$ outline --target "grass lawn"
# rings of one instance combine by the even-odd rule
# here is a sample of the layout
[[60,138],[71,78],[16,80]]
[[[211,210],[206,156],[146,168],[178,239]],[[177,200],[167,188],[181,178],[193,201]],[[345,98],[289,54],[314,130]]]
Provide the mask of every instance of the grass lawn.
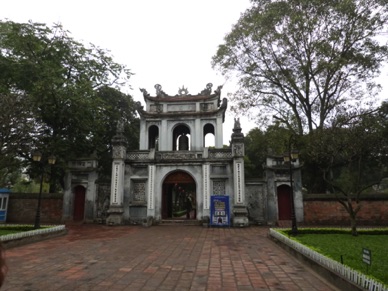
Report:
[[[387,285],[388,285],[388,229],[368,230],[359,230],[359,235],[355,237],[350,234],[350,231],[336,229],[300,229],[298,236],[290,238],[295,240],[328,257],[336,261],[341,262],[341,256],[343,264],[370,276]],[[364,247],[371,251],[372,265],[368,266],[362,261],[362,251]],[[288,231],[282,231],[282,233],[288,235]]]

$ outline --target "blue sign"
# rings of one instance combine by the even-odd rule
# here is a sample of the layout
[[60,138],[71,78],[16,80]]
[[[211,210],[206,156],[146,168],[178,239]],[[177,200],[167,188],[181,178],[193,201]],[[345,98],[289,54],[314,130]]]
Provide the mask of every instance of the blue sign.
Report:
[[229,200],[229,196],[211,196],[211,213],[210,224],[213,226],[230,226],[230,219]]

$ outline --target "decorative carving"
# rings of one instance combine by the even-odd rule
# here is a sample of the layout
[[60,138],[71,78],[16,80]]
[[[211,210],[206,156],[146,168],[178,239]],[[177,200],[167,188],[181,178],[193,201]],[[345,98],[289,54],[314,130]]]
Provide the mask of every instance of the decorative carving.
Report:
[[228,101],[227,98],[223,98],[222,103],[220,107],[221,108],[226,108],[227,106]]
[[232,158],[232,152],[229,150],[225,151],[209,151],[209,158],[218,158],[222,159],[227,158]]
[[220,87],[219,85],[215,91],[216,94],[220,95],[221,91],[221,90],[223,87],[221,84]]
[[144,97],[148,97],[151,95],[146,91],[147,90],[143,88],[139,88],[141,92],[142,92]]
[[183,160],[186,159],[196,159],[196,154],[194,153],[181,153],[177,152],[171,153],[166,152],[168,153],[158,153],[158,158],[162,160],[175,159]]
[[163,105],[157,102],[154,104],[150,105],[150,110],[148,111],[153,112],[159,113],[163,112]]
[[156,93],[157,97],[165,97],[168,95],[162,90],[162,86],[159,84],[157,84],[153,87],[156,89]]
[[148,152],[144,153],[138,152],[130,152],[128,155],[128,159],[133,160],[142,160],[149,159],[149,154]]
[[210,165],[205,165],[207,164],[203,165],[203,193],[204,209],[208,209],[210,208],[209,203],[210,205],[210,201],[209,177],[209,171]]
[[145,113],[144,106],[141,105],[141,102],[137,101],[139,102],[136,102],[135,107],[139,114],[141,114]]
[[144,181],[140,182],[134,182],[133,187],[133,201],[136,202],[145,202],[146,200],[146,185]]
[[237,181],[235,181],[236,185],[237,194],[236,192],[235,194],[237,197],[236,201],[238,203],[243,203],[242,188],[242,181],[241,177],[242,173],[241,167],[242,169],[242,163],[236,163],[235,166]]
[[188,88],[185,88],[183,85],[181,89],[180,87],[178,91],[179,96],[184,96],[188,95],[189,91],[188,93]]
[[240,120],[239,118],[235,118],[234,121],[234,126],[233,130],[232,139],[241,138],[243,138],[243,134],[240,132],[242,131],[241,127]]
[[232,147],[234,147],[234,152],[235,156],[242,156],[244,155],[244,151],[243,144],[236,144]]
[[203,103],[199,104],[201,105],[200,107],[201,111],[209,111],[213,109],[213,104],[211,103]]
[[154,209],[154,178],[155,172],[154,174],[155,168],[154,164],[149,166],[148,186],[148,209],[150,210]]
[[125,146],[114,146],[113,148],[112,157],[115,159],[125,159],[126,157],[126,150]]
[[210,95],[212,91],[212,87],[213,85],[212,83],[208,83],[206,86],[206,88],[199,93],[202,95]]
[[234,121],[234,129],[241,129],[240,118],[235,118]]
[[222,196],[226,194],[225,185],[225,181],[223,180],[214,180],[213,183],[213,195],[217,195]]
[[157,105],[156,103],[156,111],[159,113],[163,112],[163,105],[158,103]]
[[114,171],[113,180],[113,199],[112,204],[117,204],[118,194],[118,186],[119,172],[119,168],[120,164],[119,163],[115,163],[113,170]]

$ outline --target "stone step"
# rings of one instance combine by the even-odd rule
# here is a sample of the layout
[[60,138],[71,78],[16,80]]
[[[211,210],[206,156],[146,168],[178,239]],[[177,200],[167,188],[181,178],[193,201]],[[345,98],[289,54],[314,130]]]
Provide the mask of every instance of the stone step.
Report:
[[193,219],[162,219],[160,225],[181,225],[194,226],[198,226],[202,223],[200,221]]

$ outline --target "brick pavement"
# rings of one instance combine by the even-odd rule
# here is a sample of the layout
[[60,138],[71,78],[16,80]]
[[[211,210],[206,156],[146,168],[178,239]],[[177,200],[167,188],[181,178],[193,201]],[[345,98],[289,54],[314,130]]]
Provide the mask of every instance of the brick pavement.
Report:
[[68,235],[7,250],[6,257],[9,269],[3,290],[22,290],[26,291],[45,290],[223,290],[337,290],[310,271],[267,237],[268,229],[259,227],[239,228],[206,228],[195,226],[156,226],[148,228],[133,226],[121,226],[113,227],[98,225],[82,225],[78,226],[70,226]]

